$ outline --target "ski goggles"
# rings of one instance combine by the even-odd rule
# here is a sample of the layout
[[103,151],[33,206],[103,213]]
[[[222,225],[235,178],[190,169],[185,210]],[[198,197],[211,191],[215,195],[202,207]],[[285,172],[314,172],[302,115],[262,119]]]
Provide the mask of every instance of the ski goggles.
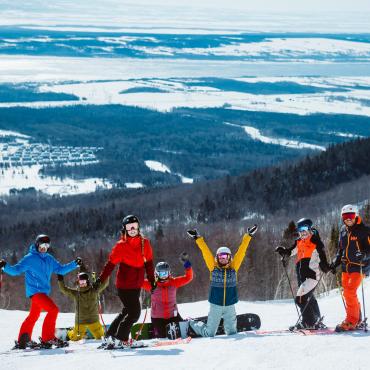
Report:
[[306,232],[310,230],[309,226],[305,225],[301,226],[296,230],[299,232]]
[[157,271],[157,276],[158,274],[159,279],[165,279],[169,277],[169,272],[167,271]]
[[352,212],[348,212],[350,213],[343,213],[342,215],[342,219],[343,221],[348,219],[353,220],[356,218],[356,213]]
[[220,259],[229,259],[230,255],[231,254],[225,253],[219,253],[218,255],[217,253],[217,258]]
[[126,231],[133,231],[131,230],[138,231],[139,229],[139,225],[137,223],[133,223],[131,224],[127,224],[125,227]]
[[40,244],[39,245],[39,249],[46,250],[48,250],[50,247],[50,243],[42,243]]

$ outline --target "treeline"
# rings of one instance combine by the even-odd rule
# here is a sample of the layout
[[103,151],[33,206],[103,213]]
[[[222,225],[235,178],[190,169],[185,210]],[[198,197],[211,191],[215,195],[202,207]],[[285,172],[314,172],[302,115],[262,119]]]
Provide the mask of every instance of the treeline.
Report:
[[[282,279],[282,270],[274,249],[284,241],[284,231],[291,221],[305,216],[313,219],[327,245],[335,243],[335,231],[338,226],[339,208],[346,203],[370,200],[369,178],[370,168],[367,154],[370,148],[370,139],[363,139],[330,147],[327,151],[313,157],[308,157],[294,164],[268,168],[244,175],[185,186],[129,191],[114,190],[73,197],[48,197],[41,194],[4,198],[0,206],[0,252],[7,260],[15,262],[26,252],[28,246],[39,232],[51,235],[56,256],[65,262],[79,255],[85,259],[91,271],[100,271],[112,247],[118,238],[122,218],[127,214],[136,213],[142,220],[142,230],[153,242],[156,262],[162,259],[168,260],[176,273],[181,273],[182,269],[177,257],[184,249],[190,253],[196,276],[194,283],[180,291],[180,301],[206,299],[209,276],[199,251],[192,241],[187,239],[185,232],[187,228],[196,227],[207,240],[214,251],[221,245],[228,245],[235,251],[247,226],[257,223],[261,227],[248,252],[246,261],[239,273],[240,294],[242,299],[265,299],[288,296],[289,291]],[[11,308],[26,308],[28,302],[23,297],[23,284],[21,279],[6,278],[5,289],[12,297]],[[116,310],[119,304],[114,297],[114,288],[112,283],[106,295],[107,310]],[[62,299],[62,309],[69,310],[68,301]],[[54,294],[61,299],[60,294],[54,289]],[[331,248],[330,257],[335,252]],[[334,282],[324,280],[329,285]]]

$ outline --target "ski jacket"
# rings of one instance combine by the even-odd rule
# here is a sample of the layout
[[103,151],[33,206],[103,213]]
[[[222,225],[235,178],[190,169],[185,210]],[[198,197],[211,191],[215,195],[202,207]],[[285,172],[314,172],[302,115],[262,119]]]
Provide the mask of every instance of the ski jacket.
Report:
[[[364,274],[368,275],[370,271],[370,228],[364,224],[359,216],[356,218],[356,222],[353,226],[349,228],[343,225],[340,231],[337,255],[333,264],[338,267],[341,262],[342,264],[342,272],[361,272],[361,267]],[[362,262],[357,259],[355,255],[359,251],[365,256]]]
[[149,281],[155,281],[154,272],[152,248],[149,240],[140,236],[130,237],[123,235],[113,248],[109,257],[109,259],[100,275],[101,281],[105,281],[110,275],[114,269],[115,265],[119,264],[119,268],[116,277],[116,287],[119,289],[140,289],[143,283],[145,272]]
[[109,278],[97,288],[93,288],[91,285],[87,287],[79,288],[70,288],[65,285],[64,281],[58,281],[59,288],[62,293],[70,298],[74,300],[75,310],[75,324],[91,324],[99,321],[99,296],[103,290],[107,287],[109,283]]
[[42,253],[38,252],[36,245],[32,244],[29,249],[29,253],[20,260],[16,265],[12,266],[8,264],[4,267],[4,272],[12,276],[16,276],[25,273],[26,296],[30,297],[38,293],[50,294],[51,289],[51,285],[50,281],[52,273],[64,275],[72,271],[78,267],[75,261],[69,263],[64,265],[60,264],[53,256],[48,253]]
[[296,269],[298,284],[301,285],[306,279],[310,278],[316,280],[320,279],[320,272],[319,265],[320,263],[324,264],[328,267],[328,264],[324,245],[317,231],[318,230],[313,229],[313,234],[310,238],[302,239],[297,239],[291,249],[293,255],[296,254]]
[[[176,298],[177,290],[178,288],[186,285],[193,280],[193,270],[191,266],[185,269],[185,275],[177,277],[170,276],[166,281],[157,281],[157,286],[151,296],[151,318],[158,318],[167,319],[175,317],[178,315],[178,310]],[[147,291],[151,291],[152,287],[150,282],[146,279],[145,279],[143,284],[143,288]]]
[[210,272],[210,288],[208,301],[213,304],[223,306],[227,306],[232,305],[238,302],[237,281],[237,273],[245,257],[245,255],[251,239],[251,235],[245,234],[239,247],[234,257],[228,265],[224,266],[219,266],[216,259],[205,242],[203,237],[197,238],[196,242],[202,253],[203,257]]

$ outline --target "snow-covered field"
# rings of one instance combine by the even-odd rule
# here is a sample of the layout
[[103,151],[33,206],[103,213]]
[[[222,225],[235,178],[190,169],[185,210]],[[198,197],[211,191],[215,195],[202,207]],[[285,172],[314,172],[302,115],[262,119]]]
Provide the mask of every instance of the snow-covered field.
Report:
[[[40,354],[36,352],[0,354],[1,370],[33,369],[41,370],[46,369],[60,370],[71,369],[101,370],[103,368],[120,369],[176,370],[241,369],[322,369],[368,369],[368,356],[370,344],[370,334],[354,333],[328,335],[306,336],[290,333],[271,336],[265,335],[256,335],[251,332],[229,336],[221,336],[210,339],[193,339],[189,344],[156,348],[149,348],[109,353],[108,351],[96,350],[97,344],[94,342],[82,344],[72,343],[70,347],[75,352],[66,354],[61,350],[44,351]],[[292,300],[251,302],[244,301],[237,304],[237,313],[254,312],[260,315],[262,322],[261,330],[283,329],[296,322],[297,315]],[[12,339],[16,338],[21,321],[25,318],[27,312],[0,310],[0,352],[6,351],[12,344]],[[339,294],[336,290],[319,299],[320,308],[328,326],[333,326],[344,319],[344,308]],[[198,303],[180,304],[180,312],[185,317],[193,317],[207,315],[209,302],[203,301]],[[73,314],[60,314],[57,323],[59,327],[72,325],[74,318]],[[366,279],[365,284],[366,305],[370,305],[370,280]],[[41,334],[40,320],[34,330],[34,337]],[[104,315],[105,322],[110,322],[115,315]]]

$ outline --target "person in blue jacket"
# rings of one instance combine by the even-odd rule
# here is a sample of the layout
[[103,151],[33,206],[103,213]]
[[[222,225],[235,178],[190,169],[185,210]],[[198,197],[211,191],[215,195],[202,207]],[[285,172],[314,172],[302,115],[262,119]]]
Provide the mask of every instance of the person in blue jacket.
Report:
[[58,313],[58,308],[49,296],[51,289],[51,275],[54,274],[64,275],[74,270],[82,264],[82,259],[78,257],[73,261],[64,265],[60,264],[51,254],[47,253],[50,246],[50,238],[46,235],[42,234],[37,236],[35,243],[30,245],[29,253],[25,256],[14,266],[10,266],[4,259],[0,260],[0,268],[9,275],[14,276],[25,274],[25,278],[26,296],[31,299],[30,313],[21,326],[16,347],[22,349],[32,346],[34,342],[31,341],[34,326],[40,315],[43,310],[47,312],[42,328],[41,345],[46,348],[50,348],[54,345],[59,346],[65,345],[55,338],[55,326]]

